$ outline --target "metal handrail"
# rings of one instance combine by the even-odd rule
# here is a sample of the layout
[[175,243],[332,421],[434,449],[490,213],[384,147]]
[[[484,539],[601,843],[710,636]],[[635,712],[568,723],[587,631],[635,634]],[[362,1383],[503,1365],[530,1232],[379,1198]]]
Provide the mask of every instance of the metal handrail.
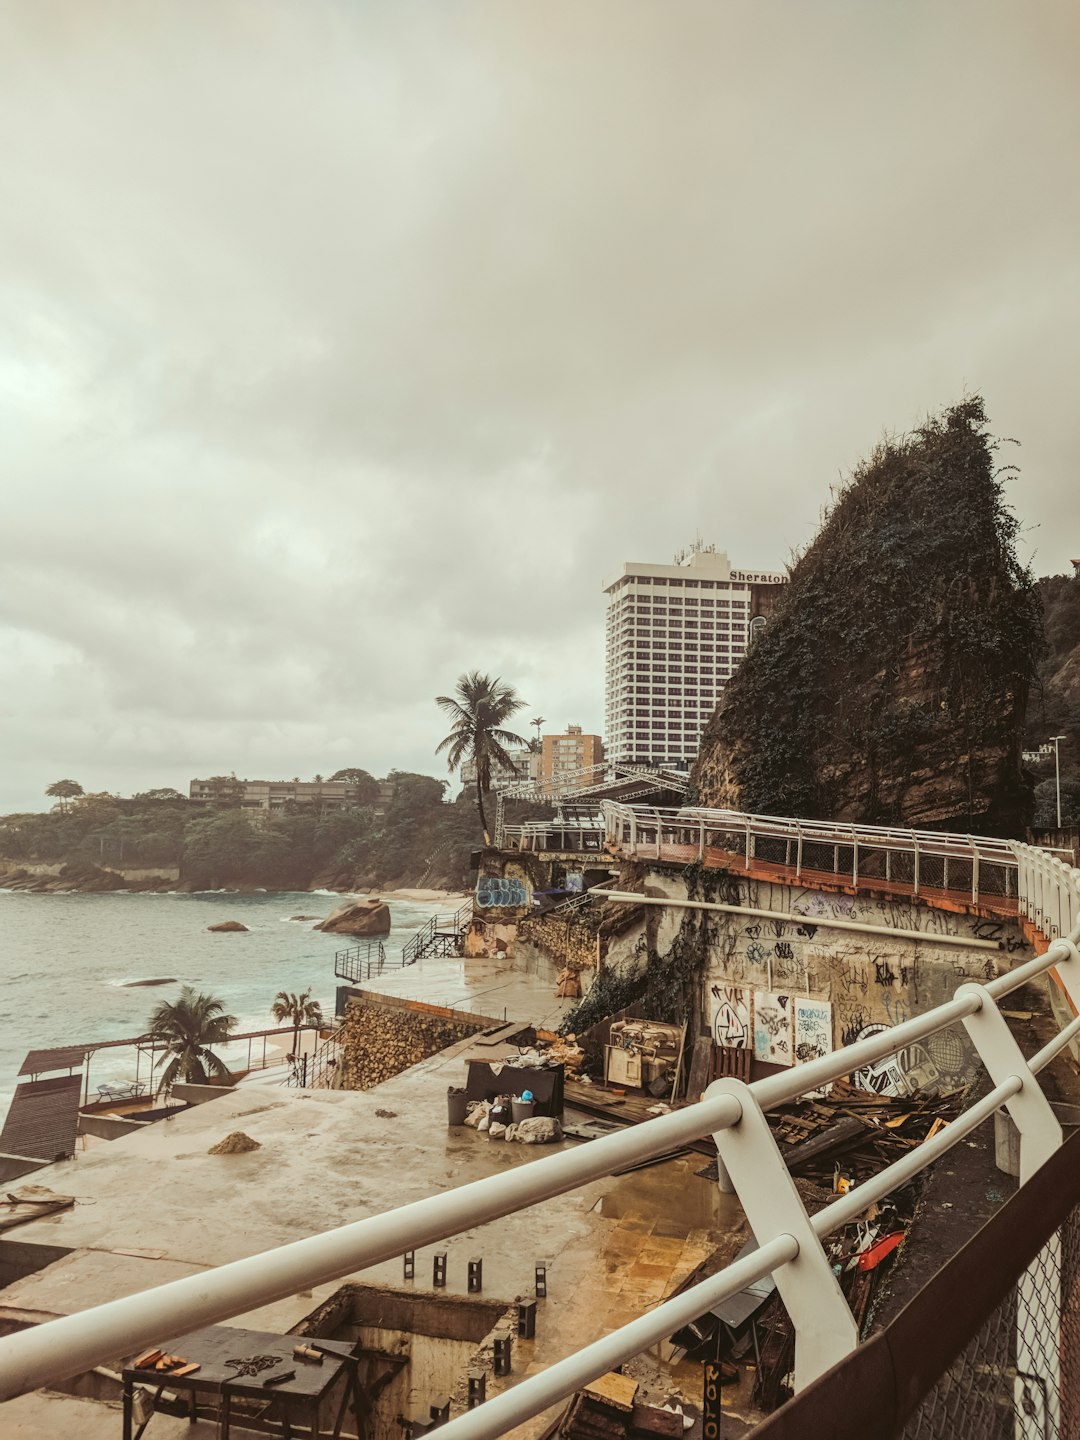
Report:
[[381,974],[385,966],[386,955],[383,941],[373,939],[334,953],[335,977],[355,983],[370,979],[373,973]]
[[706,831],[738,833],[777,839],[815,841],[846,846],[863,845],[874,850],[890,849],[966,859],[978,858],[1016,866],[1016,842],[990,837],[896,827],[796,819],[701,807],[667,808],[629,805],[605,799],[600,805],[609,835],[620,833],[633,817],[640,833],[641,826],[684,831],[697,837],[703,823]]
[[[1017,867],[1020,912],[1051,942],[1043,954],[983,987],[966,986],[948,1003],[844,1049],[736,1090],[737,1082],[717,1082],[700,1102],[593,1142],[292,1244],[0,1339],[0,1400],[75,1374],[105,1361],[343,1276],[545,1200],[706,1135],[721,1137],[763,1111],[805,1094],[962,1021],[996,1082],[990,1093],[963,1112],[945,1131],[835,1202],[808,1223],[811,1243],[934,1161],[1004,1104],[1049,1109],[1033,1072],[1080,1031],[1079,1016],[1029,1062],[1024,1062],[997,1009],[997,1001],[1023,984],[1053,969],[1075,1012],[1080,1008],[1080,871],[1033,847],[1013,842],[995,842],[1009,847]],[[682,1296],[449,1424],[448,1440],[493,1440],[509,1426],[542,1412],[587,1381],[671,1331],[672,1308],[696,1315],[748,1283],[741,1270],[733,1266]],[[804,1242],[778,1228],[753,1259],[778,1273],[778,1285]],[[1048,1144],[1047,1132],[1029,1133],[1033,1151]],[[1023,1174],[1027,1136],[1020,1118]]]
[[402,948],[402,965],[409,965],[422,956],[425,950],[438,932],[451,932],[459,934],[467,928],[472,914],[472,902],[470,898],[450,917],[432,916],[423,927],[407,940]]

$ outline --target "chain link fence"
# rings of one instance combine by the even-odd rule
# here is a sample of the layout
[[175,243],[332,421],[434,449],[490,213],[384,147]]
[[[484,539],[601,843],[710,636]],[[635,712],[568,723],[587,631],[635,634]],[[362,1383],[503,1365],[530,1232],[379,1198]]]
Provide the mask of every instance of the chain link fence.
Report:
[[926,1284],[885,1327],[872,1333],[852,1354],[799,1393],[755,1428],[753,1440],[803,1440],[820,1435],[840,1440],[1026,1440],[1080,1440],[1080,1130],[1076,1132]]
[[1080,1209],[1076,1208],[937,1382],[902,1431],[902,1440],[1078,1440],[1080,1429]]

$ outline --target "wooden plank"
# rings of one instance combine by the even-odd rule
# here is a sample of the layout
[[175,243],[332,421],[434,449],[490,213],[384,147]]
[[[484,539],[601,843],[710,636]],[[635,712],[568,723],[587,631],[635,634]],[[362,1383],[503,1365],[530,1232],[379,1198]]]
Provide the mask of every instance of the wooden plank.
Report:
[[666,1411],[652,1406],[636,1404],[633,1408],[629,1433],[631,1438],[654,1436],[669,1437],[673,1440],[683,1435],[683,1417],[670,1411]]
[[789,1170],[830,1152],[857,1137],[871,1138],[866,1125],[858,1117],[845,1117],[817,1134],[797,1144],[782,1155]]
[[635,1398],[640,1384],[631,1377],[614,1372],[609,1372],[583,1388],[583,1393],[590,1398],[628,1413],[632,1412]]
[[710,1036],[697,1036],[694,1046],[685,1098],[692,1103],[700,1100],[703,1093],[712,1080],[712,1062],[713,1042]]

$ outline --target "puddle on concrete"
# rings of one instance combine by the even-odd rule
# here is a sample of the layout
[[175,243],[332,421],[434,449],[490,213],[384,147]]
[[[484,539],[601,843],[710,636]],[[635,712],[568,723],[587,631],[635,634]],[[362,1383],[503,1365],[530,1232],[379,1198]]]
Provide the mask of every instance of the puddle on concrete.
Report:
[[621,1177],[596,1203],[593,1211],[610,1220],[652,1220],[664,1225],[690,1230],[727,1231],[742,1219],[742,1211],[736,1197],[721,1193],[716,1182],[700,1178],[694,1173],[708,1163],[705,1157],[695,1155],[690,1158],[671,1161]]

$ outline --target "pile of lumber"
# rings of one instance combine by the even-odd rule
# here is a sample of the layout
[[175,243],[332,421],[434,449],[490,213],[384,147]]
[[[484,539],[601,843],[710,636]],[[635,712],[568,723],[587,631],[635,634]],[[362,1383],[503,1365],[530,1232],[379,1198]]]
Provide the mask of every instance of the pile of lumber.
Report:
[[838,1170],[854,1184],[865,1180],[923,1142],[960,1112],[965,1090],[935,1095],[919,1093],[904,1097],[880,1095],[838,1081],[828,1096],[780,1107],[768,1115],[770,1126],[790,1172],[816,1179],[831,1189]]
[[638,1402],[638,1382],[615,1371],[600,1377],[574,1396],[552,1434],[563,1440],[649,1440],[653,1437],[682,1437],[684,1418],[676,1413]]

